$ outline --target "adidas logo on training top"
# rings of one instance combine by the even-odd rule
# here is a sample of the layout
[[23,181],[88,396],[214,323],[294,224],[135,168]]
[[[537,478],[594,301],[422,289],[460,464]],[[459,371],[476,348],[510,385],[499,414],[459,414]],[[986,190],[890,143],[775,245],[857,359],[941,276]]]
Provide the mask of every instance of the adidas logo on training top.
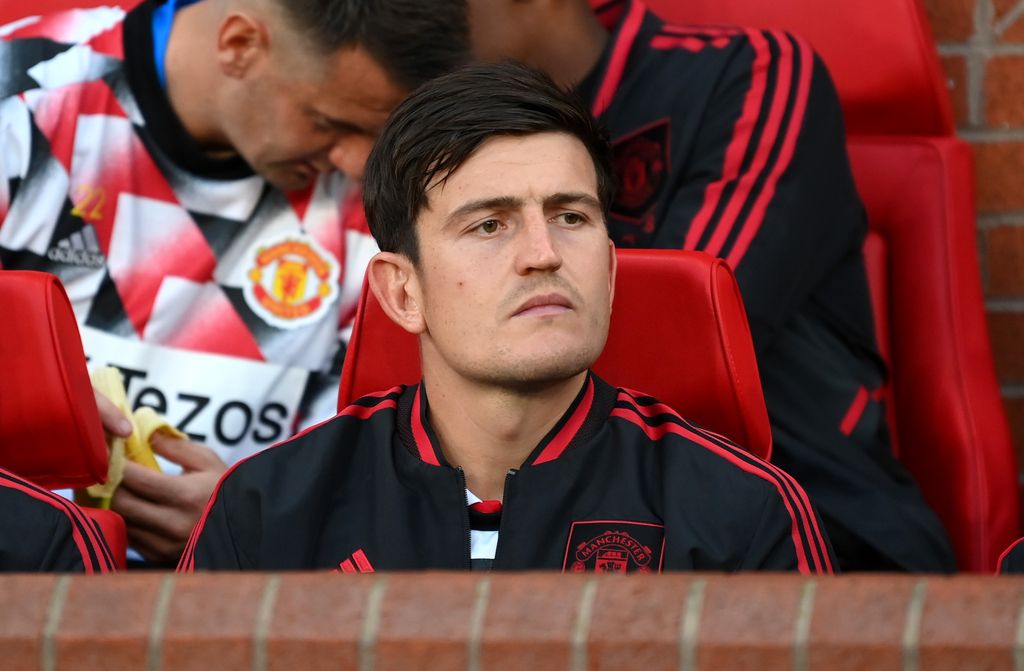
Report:
[[47,252],[47,256],[50,260],[61,263],[92,268],[101,268],[105,262],[105,258],[100,248],[95,231],[91,226],[86,226],[80,231],[73,233],[50,248]]

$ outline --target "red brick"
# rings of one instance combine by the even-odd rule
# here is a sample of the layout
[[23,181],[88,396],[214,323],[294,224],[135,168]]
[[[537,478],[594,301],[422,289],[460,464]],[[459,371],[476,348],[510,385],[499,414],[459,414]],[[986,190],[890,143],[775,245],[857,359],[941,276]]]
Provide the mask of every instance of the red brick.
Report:
[[41,649],[40,644],[57,578],[51,575],[3,576],[3,584],[0,588],[0,649],[3,655],[3,666],[8,671],[35,671],[40,668]]
[[96,669],[140,669],[146,666],[149,633],[152,615],[162,583],[147,575],[98,575],[86,580],[76,580],[71,583],[68,591],[57,637],[58,665],[61,670],[92,671]]
[[267,636],[267,671],[322,671],[358,668],[359,646],[369,594],[377,576],[370,575],[318,574],[281,575],[273,614]]
[[940,59],[946,79],[946,83],[953,109],[955,123],[959,128],[968,124],[968,118],[966,72],[966,62],[963,56],[945,56]]
[[862,669],[899,671],[902,667],[902,639],[907,613],[907,603],[913,588],[913,582],[903,577],[861,575],[818,581],[810,630],[811,647],[808,658],[810,668],[834,671],[856,671]]
[[1018,466],[1024,469],[1024,398],[1010,398],[1004,397],[1003,402],[1011,432],[1016,453]]
[[433,573],[395,575],[389,576],[377,640],[374,669],[385,671],[422,668],[437,671],[466,669],[468,663],[467,648],[478,585],[482,579],[481,574]]
[[177,576],[167,616],[162,645],[162,668],[178,671],[205,671],[212,668],[231,669],[247,669],[252,667],[252,638],[256,620],[267,577],[260,574],[234,574],[200,573],[201,574]]
[[1024,297],[1024,226],[999,226],[985,232],[985,257],[987,262],[988,288],[987,292],[988,296],[1011,297]]
[[1000,128],[1018,127],[1024,124],[1024,56],[996,56],[988,61],[985,74],[984,88],[986,105],[985,110],[985,119],[989,126]]
[[988,323],[998,377],[1003,383],[1019,383],[1024,381],[1024,337],[1024,313],[1014,312],[988,312]]
[[991,581],[985,578],[963,576],[956,580],[937,578],[929,579],[925,604],[921,620],[919,666],[930,671],[958,671],[965,668],[982,669],[1014,669],[1014,658],[1012,652],[1016,637],[1018,617],[1024,593],[1024,579],[1007,579],[1000,590],[993,590]]
[[653,581],[619,576],[608,576],[600,580],[594,603],[588,646],[589,669],[603,671],[620,671],[626,669],[641,669],[645,671],[674,670],[680,668],[679,651],[680,629],[690,587],[698,578],[676,574],[667,574]]
[[1024,142],[985,142],[975,144],[973,148],[975,157],[977,204],[978,210],[982,212],[995,212],[1024,209],[1024,189],[1022,183],[1020,167],[1024,164]]
[[[999,42],[1017,42],[1024,41],[1024,18],[1017,18],[999,37]],[[1020,3],[1020,0],[992,0],[995,12],[996,22],[998,22],[1012,9]]]
[[935,39],[939,41],[966,41],[974,32],[973,14],[974,10],[974,0],[925,0],[924,5],[930,20]]
[[795,621],[805,581],[791,576],[743,574],[736,576],[717,576],[709,579],[705,591],[699,636],[698,667],[702,669],[770,670],[775,669],[790,669],[794,668],[793,651]]
[[512,581],[505,576],[495,576],[491,583],[490,598],[485,621],[481,651],[480,667],[489,671],[506,669],[513,671],[528,669],[532,671],[563,670],[570,666],[570,641],[577,617],[577,609],[587,576],[552,574],[525,574]]

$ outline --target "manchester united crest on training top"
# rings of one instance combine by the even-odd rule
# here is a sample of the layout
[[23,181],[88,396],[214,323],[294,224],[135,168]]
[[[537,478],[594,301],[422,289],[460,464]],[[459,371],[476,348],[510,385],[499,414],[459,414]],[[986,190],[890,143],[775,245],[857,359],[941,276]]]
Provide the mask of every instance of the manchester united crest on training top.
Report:
[[660,524],[628,521],[604,520],[589,522],[574,522],[570,530],[563,570],[575,572],[592,571],[599,573],[660,572],[664,548],[664,526]]
[[248,305],[268,323],[283,328],[295,328],[318,320],[326,309],[337,299],[338,291],[339,263],[331,254],[310,237],[293,233],[271,241],[263,241],[255,250],[253,265],[248,273],[244,294]]

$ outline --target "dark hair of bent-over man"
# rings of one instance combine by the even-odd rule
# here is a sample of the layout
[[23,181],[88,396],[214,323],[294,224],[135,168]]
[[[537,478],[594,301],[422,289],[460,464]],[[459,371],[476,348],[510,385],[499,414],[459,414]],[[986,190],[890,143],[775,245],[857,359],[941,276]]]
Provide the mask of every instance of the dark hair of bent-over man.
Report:
[[296,30],[310,38],[312,46],[322,53],[331,53],[343,47],[358,45],[364,48],[389,74],[397,84],[411,91],[427,81],[467,63],[470,58],[469,36],[465,0],[275,0]]
[[419,253],[414,224],[420,211],[427,204],[427,190],[436,183],[441,184],[489,138],[497,136],[520,136],[548,132],[562,132],[580,139],[594,162],[598,195],[605,217],[615,189],[610,148],[606,131],[594,120],[583,101],[571,92],[560,89],[547,75],[512,62],[484,65],[472,65],[427,83],[399,105],[387,122],[368,159],[364,179],[364,205],[370,230],[382,251],[398,252],[418,265]]

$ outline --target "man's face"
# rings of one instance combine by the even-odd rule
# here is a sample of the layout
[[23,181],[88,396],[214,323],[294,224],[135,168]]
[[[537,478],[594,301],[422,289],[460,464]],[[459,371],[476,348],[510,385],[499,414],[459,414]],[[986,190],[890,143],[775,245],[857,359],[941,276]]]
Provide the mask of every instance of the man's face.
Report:
[[306,53],[283,53],[282,48],[272,52],[238,83],[239,93],[230,103],[225,131],[231,144],[254,169],[280,189],[289,190],[304,188],[319,173],[336,169],[359,180],[372,145],[391,111],[408,93],[393,83],[380,65],[361,47],[342,48],[332,55],[316,56]]
[[416,226],[420,255],[417,277],[425,332],[421,340],[425,373],[429,375],[432,366],[441,366],[478,383],[518,386],[564,380],[589,367],[602,351],[607,336],[614,280],[615,258],[599,205],[594,164],[582,143],[567,134],[547,133],[518,137],[496,137],[486,142],[443,183],[428,188],[428,206],[420,213]]

